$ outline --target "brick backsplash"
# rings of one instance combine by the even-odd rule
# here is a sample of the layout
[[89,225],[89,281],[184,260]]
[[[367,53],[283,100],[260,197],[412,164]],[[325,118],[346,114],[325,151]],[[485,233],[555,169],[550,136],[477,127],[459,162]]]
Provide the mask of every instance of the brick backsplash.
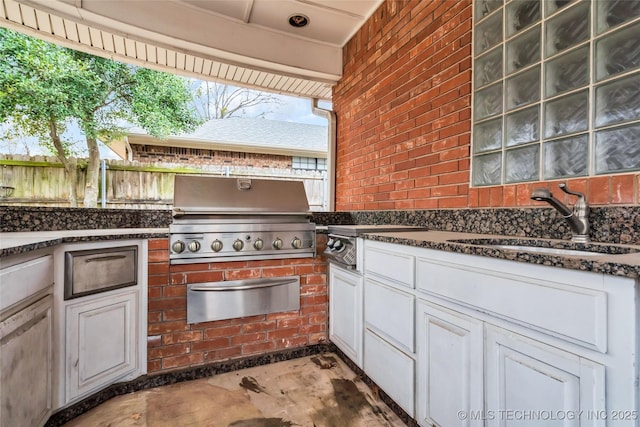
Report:
[[[243,261],[178,265],[169,265],[168,239],[149,239],[148,296],[149,303],[148,318],[148,373],[177,369],[285,349],[302,347],[327,341],[328,319],[328,297],[326,277],[326,261],[321,255],[326,243],[326,235],[318,234],[317,239],[317,250],[319,255],[314,258],[254,261]],[[289,275],[300,275],[300,310],[193,324],[187,324],[186,284],[193,283]]]
[[[414,1],[385,1],[343,48],[343,76],[333,90],[332,103],[337,116],[336,184],[336,209],[341,211],[542,206],[548,206],[530,199],[532,188],[541,186],[555,188],[554,194],[565,196],[556,188],[560,181],[475,188],[470,187],[472,52],[472,0],[452,0]],[[639,173],[566,180],[569,186],[585,193],[591,205],[638,204]]]

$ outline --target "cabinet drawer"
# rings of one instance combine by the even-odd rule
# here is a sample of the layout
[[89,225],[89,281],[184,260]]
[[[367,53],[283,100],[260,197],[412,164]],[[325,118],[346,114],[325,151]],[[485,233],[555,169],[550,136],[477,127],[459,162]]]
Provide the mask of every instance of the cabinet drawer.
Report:
[[388,340],[408,353],[414,353],[414,296],[410,294],[367,278],[365,282],[364,300],[365,322],[367,326],[384,336]]
[[73,298],[128,286],[133,286],[137,284],[138,258],[138,246],[131,246],[72,251],[65,252],[65,280],[64,295],[65,299]]
[[[597,290],[595,283],[589,288],[563,283],[561,275],[554,276],[554,267],[543,270],[548,276],[531,277],[520,265],[518,272],[514,270],[494,271],[467,265],[449,263],[433,260],[419,259],[417,263],[417,286],[419,290],[438,296],[522,325],[604,353],[607,349],[607,294],[602,290]],[[602,275],[580,272],[575,272],[574,276],[581,277],[585,283],[603,281]],[[538,274],[543,271],[535,270]]]
[[377,335],[369,330],[365,330],[364,359],[365,373],[380,387],[401,407],[412,417],[414,417],[414,379],[415,370],[414,361],[409,357],[398,349],[394,347]]
[[414,268],[415,260],[414,256],[406,254],[393,250],[394,245],[385,243],[365,241],[364,267],[365,275],[373,275],[385,279],[392,284],[399,285],[403,287],[414,288]]
[[53,257],[50,253],[45,255],[16,264],[0,270],[0,311],[27,298],[52,285],[53,283]]

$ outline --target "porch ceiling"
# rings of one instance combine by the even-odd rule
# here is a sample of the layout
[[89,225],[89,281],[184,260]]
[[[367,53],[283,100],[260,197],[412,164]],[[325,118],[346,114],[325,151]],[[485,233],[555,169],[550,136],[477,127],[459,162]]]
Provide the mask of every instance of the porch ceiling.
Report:
[[[0,25],[10,28],[68,47],[121,61],[192,77],[310,98],[331,99],[331,88],[342,75],[342,47],[384,0],[102,0],[0,0]],[[291,15],[304,15],[310,21],[305,27],[297,28],[288,24]]]

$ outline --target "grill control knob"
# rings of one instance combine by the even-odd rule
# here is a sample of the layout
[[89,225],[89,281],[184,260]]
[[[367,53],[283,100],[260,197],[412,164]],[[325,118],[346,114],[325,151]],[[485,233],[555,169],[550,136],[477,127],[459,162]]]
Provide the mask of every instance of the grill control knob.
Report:
[[259,238],[254,241],[253,246],[256,250],[260,250],[263,249],[264,245],[264,243],[262,239]]
[[175,241],[172,246],[172,250],[176,253],[181,253],[185,250],[186,246],[184,242],[180,241]]
[[211,244],[211,248],[214,252],[218,252],[223,249],[223,244],[220,240],[216,239]]
[[272,245],[274,249],[278,249],[278,250],[282,248],[283,247],[283,243],[282,239],[278,238],[277,238],[273,241]]
[[196,240],[189,242],[188,246],[188,250],[192,252],[196,252],[199,251],[201,246],[199,241],[194,241]]
[[300,249],[302,246],[302,241],[300,238],[296,237],[295,236],[291,242],[291,246],[295,249]]
[[233,243],[233,247],[235,251],[239,251],[243,249],[244,245],[244,242],[241,240],[240,239],[236,239]]

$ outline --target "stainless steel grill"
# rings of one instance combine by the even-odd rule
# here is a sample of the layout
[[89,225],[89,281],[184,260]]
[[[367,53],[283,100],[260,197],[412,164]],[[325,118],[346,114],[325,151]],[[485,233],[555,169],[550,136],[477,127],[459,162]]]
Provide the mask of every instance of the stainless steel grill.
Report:
[[310,212],[303,183],[297,181],[176,175],[174,186],[174,198],[173,221],[169,228],[170,236],[170,263],[174,264],[311,257],[315,256],[315,224],[310,221]]

